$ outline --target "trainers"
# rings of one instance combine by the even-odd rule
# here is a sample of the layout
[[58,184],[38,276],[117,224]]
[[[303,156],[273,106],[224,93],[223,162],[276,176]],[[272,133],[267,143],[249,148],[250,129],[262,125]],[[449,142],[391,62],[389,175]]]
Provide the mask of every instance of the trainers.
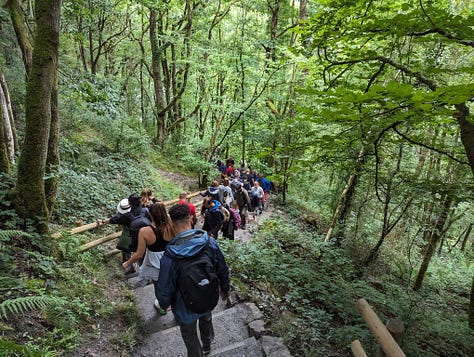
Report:
[[203,346],[202,350],[203,354],[207,355],[210,354],[211,349],[210,346],[210,345],[208,346]]
[[208,343],[203,343],[202,350],[204,354],[208,355],[210,353],[211,349],[211,344],[214,339],[214,332]]
[[155,298],[154,307],[160,315],[166,315],[167,313],[167,311],[161,308],[157,299],[156,300]]

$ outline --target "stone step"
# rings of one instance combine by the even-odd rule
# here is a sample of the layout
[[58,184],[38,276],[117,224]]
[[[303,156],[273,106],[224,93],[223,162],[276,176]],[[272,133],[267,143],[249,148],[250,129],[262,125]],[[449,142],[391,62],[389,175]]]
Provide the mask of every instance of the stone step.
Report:
[[262,347],[260,343],[253,336],[244,340],[222,347],[223,348],[214,349],[214,345],[211,345],[211,351],[210,356],[217,357],[263,357]]
[[[153,283],[145,286],[140,286],[134,289],[137,300],[137,307],[142,318],[140,324],[140,328],[148,334],[150,334],[170,328],[177,325],[174,319],[174,315],[170,312],[163,316],[159,314],[153,305],[155,300],[154,288]],[[226,309],[226,304],[224,301],[220,300],[213,313],[215,313]]]
[[[230,308],[213,313],[213,322],[215,333],[215,339],[212,345],[212,349],[217,350],[223,349],[227,346],[236,344],[249,338],[248,323],[255,319],[254,312],[251,308],[251,304],[237,304]],[[186,356],[186,349],[180,333],[179,326],[175,326],[152,333],[145,329],[147,334],[141,344],[141,348],[133,355],[142,357],[149,356]],[[165,316],[157,318],[158,322],[164,321],[172,316],[171,311]],[[231,354],[226,354],[222,356],[231,356]],[[248,356],[243,354],[241,356]]]

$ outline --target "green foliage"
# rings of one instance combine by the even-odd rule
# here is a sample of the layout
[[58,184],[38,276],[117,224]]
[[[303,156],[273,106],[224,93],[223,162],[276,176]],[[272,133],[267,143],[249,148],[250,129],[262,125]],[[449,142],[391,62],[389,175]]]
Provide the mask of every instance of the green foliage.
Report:
[[34,357],[52,357],[58,355],[53,351],[51,351],[48,346],[44,349],[36,347],[38,346],[24,345],[17,344],[14,342],[6,339],[2,337],[0,340],[0,355],[5,356],[11,356]]
[[58,304],[60,299],[47,296],[28,296],[12,299],[6,300],[0,303],[0,310],[1,314],[0,317],[7,320],[7,311],[15,315],[21,314],[29,310],[38,309],[54,304]]
[[[27,234],[17,231],[0,231],[2,249],[9,252],[11,258],[7,261],[2,260],[0,266],[4,272],[0,280],[0,287],[4,293],[0,303],[0,318],[5,321],[2,328],[4,338],[0,342],[0,351],[11,351],[11,355],[53,355],[51,351],[58,353],[70,351],[79,344],[83,328],[87,329],[100,316],[111,316],[122,313],[103,299],[104,290],[111,284],[114,268],[108,264],[103,262],[98,251],[77,254],[74,244],[60,241],[71,238],[66,235],[57,239],[54,245],[57,254],[55,258],[42,254],[38,251],[25,250],[16,241],[23,239]],[[25,326],[22,321],[33,321],[31,325]],[[122,345],[121,350],[131,347],[128,345]],[[132,316],[132,311],[125,312]],[[66,248],[71,250],[65,253]],[[27,331],[22,330],[26,327]]]
[[16,228],[19,221],[18,216],[13,208],[10,200],[8,195],[14,184],[14,178],[4,173],[0,173],[0,229],[6,229],[10,230]]
[[91,76],[85,76],[80,82],[74,81],[69,89],[72,93],[71,98],[77,103],[85,104],[88,109],[100,116],[107,116],[111,117],[119,114],[119,107],[121,100],[120,93],[117,87],[117,82],[97,75]]
[[[395,317],[400,318],[405,324],[407,331],[401,348],[409,355],[419,355],[422,350],[425,355],[445,355],[449,349],[455,348],[457,355],[468,354],[470,341],[465,312],[457,307],[460,296],[438,291],[439,295],[432,291],[416,293],[387,271],[378,278],[361,275],[357,267],[357,257],[351,257],[355,253],[351,245],[340,247],[323,242],[323,238],[292,220],[280,219],[266,221],[252,240],[244,245],[221,242],[228,262],[232,268],[233,278],[245,283],[247,292],[263,309],[271,323],[270,329],[283,336],[288,344],[300,355],[324,355],[335,349],[343,353],[354,339],[359,339],[369,352],[376,353],[375,340],[356,310],[353,302],[362,297],[368,300],[382,321]],[[459,276],[459,280],[454,279],[452,290],[458,293],[468,290],[469,281],[460,277],[467,276],[458,262],[450,261],[454,269],[445,270],[446,277],[440,276],[444,281]],[[456,347],[451,346],[450,338],[457,340]],[[447,322],[433,324],[433,320]],[[452,307],[440,310],[441,306]],[[237,287],[241,283],[232,283]]]
[[98,218],[110,216],[115,213],[117,202],[135,192],[139,194],[143,188],[150,187],[154,192],[156,197],[164,200],[175,198],[179,189],[167,186],[164,181],[160,179],[151,163],[147,161],[138,162],[133,159],[112,155],[101,157],[90,153],[91,158],[88,162],[89,166],[74,166],[70,168],[64,167],[59,171],[63,180],[58,192],[58,197],[53,217],[56,222],[72,225],[78,218],[86,222],[94,221]]

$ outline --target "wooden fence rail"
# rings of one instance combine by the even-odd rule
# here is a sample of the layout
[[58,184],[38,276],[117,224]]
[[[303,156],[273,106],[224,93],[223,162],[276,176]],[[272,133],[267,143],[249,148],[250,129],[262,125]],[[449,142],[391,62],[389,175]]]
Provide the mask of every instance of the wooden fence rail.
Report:
[[[365,299],[362,298],[357,300],[356,307],[363,318],[374,335],[385,356],[390,357],[406,357],[405,353],[403,352],[395,339],[373,310]],[[355,340],[351,345],[354,356],[358,357],[362,357],[366,355],[359,341]]]
[[[95,240],[82,245],[78,247],[78,252],[83,252],[88,250],[94,247],[109,241],[117,238],[121,236],[121,231],[116,232]],[[110,217],[100,222],[98,221],[73,228],[68,232],[71,234],[79,234],[98,227],[101,227],[110,223]],[[181,199],[177,199],[169,200],[162,203],[166,206],[170,206],[177,203]],[[187,196],[188,201],[189,203],[190,199],[199,195],[201,191],[197,191]],[[106,256],[110,256],[121,252],[120,250],[116,249],[110,252],[106,253]],[[61,236],[61,232],[57,232],[52,235],[54,239],[55,238],[59,238]]]

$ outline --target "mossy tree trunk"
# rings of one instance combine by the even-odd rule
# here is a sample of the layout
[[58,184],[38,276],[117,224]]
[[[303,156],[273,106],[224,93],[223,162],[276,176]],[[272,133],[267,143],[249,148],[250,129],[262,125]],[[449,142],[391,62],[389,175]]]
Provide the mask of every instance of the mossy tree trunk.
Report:
[[49,211],[47,206],[44,179],[50,137],[51,115],[51,101],[56,76],[58,57],[59,33],[61,0],[43,0],[36,2],[35,7],[36,33],[34,43],[32,65],[27,84],[25,116],[25,139],[21,151],[18,163],[18,178],[13,195],[15,208],[21,217],[33,219],[34,224],[38,232],[45,234],[48,230]]
[[45,173],[46,178],[45,181],[45,190],[46,202],[49,214],[48,219],[50,218],[56,199],[58,184],[58,174],[60,162],[59,149],[59,120],[58,97],[58,78],[57,71],[54,75],[51,96],[51,114],[50,131],[49,135]]
[[[4,121],[8,119],[3,106],[0,102],[0,120],[1,118],[0,127],[0,174],[3,173],[11,174],[11,168],[10,161],[8,157],[7,146],[8,148],[8,143],[6,137]],[[1,96],[3,92],[0,92],[0,96]]]
[[21,7],[21,2],[18,0],[7,0],[3,7],[8,9],[12,23],[20,48],[21,48],[23,61],[26,71],[27,76],[31,69],[32,65],[33,48],[28,35],[28,30],[25,24],[23,15],[23,11]]
[[3,72],[0,71],[0,173],[4,173],[11,174],[12,166],[15,161],[15,152],[17,148],[15,126],[8,89]]
[[471,288],[470,299],[469,314],[468,318],[469,326],[471,329],[474,329],[474,276],[473,276]]

